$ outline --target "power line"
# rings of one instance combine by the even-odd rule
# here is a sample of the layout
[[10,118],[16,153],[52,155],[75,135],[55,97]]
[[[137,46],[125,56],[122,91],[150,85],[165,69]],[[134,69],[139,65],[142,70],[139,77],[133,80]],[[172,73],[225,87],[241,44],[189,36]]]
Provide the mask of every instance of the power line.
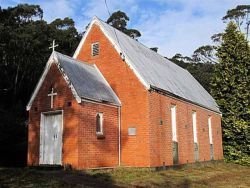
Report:
[[[123,62],[125,60],[125,56],[122,50],[118,37],[116,31],[116,29],[112,26],[113,27],[116,38],[117,41],[121,51],[120,53],[120,57],[121,55]],[[107,2],[106,0],[105,0],[105,4],[107,11],[109,15],[110,17],[111,15],[111,14],[108,7]]]
[[108,6],[106,0],[105,1],[106,9],[107,9],[109,16],[111,16]]

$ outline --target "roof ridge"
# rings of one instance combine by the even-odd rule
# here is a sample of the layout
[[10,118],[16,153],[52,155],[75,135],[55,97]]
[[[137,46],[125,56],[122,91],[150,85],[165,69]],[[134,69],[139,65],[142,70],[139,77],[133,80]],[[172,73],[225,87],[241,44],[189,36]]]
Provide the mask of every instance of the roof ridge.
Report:
[[[160,57],[166,61],[166,63],[170,63],[168,62],[172,63],[178,67],[184,70],[187,70],[182,67],[169,60],[169,59],[160,54],[159,53],[152,50],[147,46],[141,42],[137,40],[132,38],[126,34],[112,26],[96,16],[93,19],[101,22],[102,25],[103,23],[106,24],[114,29],[115,29],[115,33],[117,31],[123,35],[127,37],[128,37],[128,39],[134,40],[136,42],[141,45],[148,50],[150,50],[150,53],[154,54],[153,53]],[[119,43],[120,42],[116,40],[120,40],[118,39],[114,39]],[[119,45],[120,47],[120,44],[118,44]]]

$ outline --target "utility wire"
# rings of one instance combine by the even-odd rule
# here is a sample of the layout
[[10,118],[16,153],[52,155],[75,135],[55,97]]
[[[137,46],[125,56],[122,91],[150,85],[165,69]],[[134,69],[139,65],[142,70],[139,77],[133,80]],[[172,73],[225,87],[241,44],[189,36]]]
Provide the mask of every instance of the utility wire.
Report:
[[107,9],[109,16],[111,16],[108,6],[106,0],[105,1],[106,9]]
[[[116,31],[116,30],[113,26],[113,28],[116,38],[117,41],[121,51],[120,54],[121,58],[122,56],[123,62],[125,60],[125,56],[122,50],[118,37]],[[105,4],[107,11],[109,15],[110,17],[111,15],[111,14],[108,7],[107,2],[106,0],[105,0]]]

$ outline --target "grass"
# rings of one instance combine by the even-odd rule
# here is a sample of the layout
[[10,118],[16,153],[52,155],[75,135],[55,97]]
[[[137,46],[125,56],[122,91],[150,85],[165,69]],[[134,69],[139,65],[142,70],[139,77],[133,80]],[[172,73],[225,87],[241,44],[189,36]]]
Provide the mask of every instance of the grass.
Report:
[[161,171],[156,171],[146,168],[121,168],[105,170],[68,171],[54,171],[38,170],[26,168],[22,169],[6,168],[0,168],[0,188],[11,187],[63,187],[137,187],[200,187],[198,188],[207,187],[239,187],[244,188],[250,187],[250,167],[226,163],[219,163],[215,164],[210,164],[205,166],[195,167],[187,167],[177,170],[172,170],[172,169]]

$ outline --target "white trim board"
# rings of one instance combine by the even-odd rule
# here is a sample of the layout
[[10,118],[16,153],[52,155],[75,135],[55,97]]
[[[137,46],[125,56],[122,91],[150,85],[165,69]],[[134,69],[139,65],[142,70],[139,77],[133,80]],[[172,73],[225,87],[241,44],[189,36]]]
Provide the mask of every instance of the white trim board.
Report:
[[55,54],[53,52],[50,57],[41,76],[38,83],[37,84],[33,93],[32,94],[30,99],[26,107],[26,110],[29,111],[35,98],[38,93],[39,89],[41,88],[42,84],[45,79],[46,75],[47,75],[50,68],[55,57],[54,58]]
[[67,78],[66,74],[62,74],[65,72],[60,68],[59,63],[57,57],[55,53],[56,52],[52,52],[52,53],[46,65],[41,77],[40,78],[38,84],[37,84],[33,93],[26,107],[26,110],[29,111],[32,105],[34,100],[38,93],[49,71],[52,64],[54,63],[56,64],[64,79],[71,90],[73,95],[76,99],[78,103],[81,103],[81,98],[77,93],[73,85],[69,85],[70,82],[68,76]]

